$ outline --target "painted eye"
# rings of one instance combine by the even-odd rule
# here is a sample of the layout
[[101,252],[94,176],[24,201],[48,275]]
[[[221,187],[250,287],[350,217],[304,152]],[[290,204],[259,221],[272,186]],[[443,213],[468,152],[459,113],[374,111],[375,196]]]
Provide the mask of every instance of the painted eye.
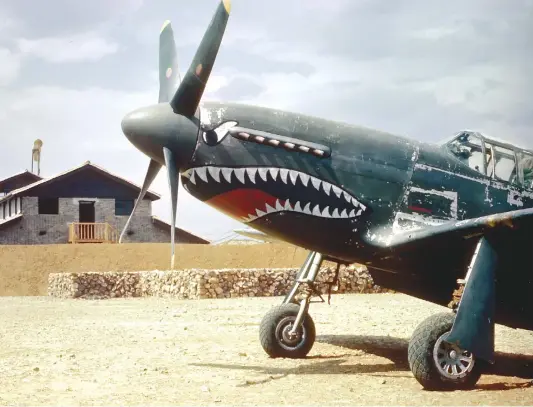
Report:
[[208,130],[203,132],[203,139],[206,144],[213,146],[221,142],[228,133],[229,129],[230,129],[238,124],[234,121],[229,121],[221,124],[214,129]]

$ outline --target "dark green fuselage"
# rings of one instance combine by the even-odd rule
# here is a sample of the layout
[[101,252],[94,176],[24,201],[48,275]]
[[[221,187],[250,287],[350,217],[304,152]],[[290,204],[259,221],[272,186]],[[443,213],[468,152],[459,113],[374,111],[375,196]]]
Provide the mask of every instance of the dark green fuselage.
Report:
[[[200,118],[202,126],[213,129],[226,122],[248,135],[247,139],[225,131],[217,133],[200,131],[192,159],[182,178],[185,188],[195,197],[256,229],[291,243],[343,261],[366,264],[379,284],[442,304],[448,301],[456,279],[464,277],[465,266],[472,254],[473,243],[467,241],[461,248],[420,246],[415,252],[399,253],[385,246],[393,234],[409,233],[410,228],[423,227],[533,206],[530,192],[485,176],[464,164],[443,146],[424,143],[395,135],[366,128],[272,109],[228,103],[206,102],[200,108]],[[320,156],[269,144],[262,138],[259,143],[252,141],[254,134],[265,135],[287,137],[296,143],[314,143],[329,148],[330,157]],[[331,216],[334,209],[341,213],[359,216]],[[300,173],[310,177],[305,186]],[[293,207],[299,203],[298,211]]]

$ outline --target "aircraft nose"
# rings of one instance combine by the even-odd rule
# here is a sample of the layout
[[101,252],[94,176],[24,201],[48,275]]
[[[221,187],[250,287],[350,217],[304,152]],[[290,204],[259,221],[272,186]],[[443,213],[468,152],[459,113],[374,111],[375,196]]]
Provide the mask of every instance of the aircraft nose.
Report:
[[147,115],[142,110],[131,112],[124,116],[121,123],[122,130],[124,134],[128,139],[133,144],[137,147],[141,144],[146,135],[142,132],[144,123],[143,118]]
[[176,159],[179,169],[184,168],[189,162],[192,157],[196,144],[199,129],[197,125],[187,118],[174,113],[169,105],[165,104],[157,105],[135,110],[125,115],[121,123],[123,133],[136,148],[159,163],[164,165],[164,159],[163,148],[167,148],[172,151]]

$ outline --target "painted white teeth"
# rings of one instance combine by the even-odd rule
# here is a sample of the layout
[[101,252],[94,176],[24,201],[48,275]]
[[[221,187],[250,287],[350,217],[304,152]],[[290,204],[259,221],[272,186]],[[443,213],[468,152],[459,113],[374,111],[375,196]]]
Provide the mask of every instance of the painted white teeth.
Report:
[[246,217],[241,218],[246,222],[250,222],[256,219],[258,217],[252,214],[250,214]]
[[210,178],[220,184],[222,177],[227,183],[232,183],[232,174],[234,174],[236,179],[242,184],[247,183],[247,177],[254,185],[257,181],[256,175],[259,174],[260,179],[267,183],[268,179],[268,172],[275,182],[279,173],[282,182],[288,185],[296,185],[298,177],[306,188],[309,184],[309,180],[317,191],[323,190],[326,195],[331,196],[331,190],[339,198],[343,197],[345,201],[351,204],[352,208],[343,209],[340,214],[339,209],[326,206],[322,211],[317,203],[312,207],[310,202],[302,208],[301,203],[298,201],[293,205],[286,199],[282,205],[283,200],[276,200],[274,207],[266,204],[264,210],[256,209],[254,213],[242,218],[243,222],[249,222],[267,214],[284,211],[292,211],[327,218],[352,218],[359,217],[366,210],[366,206],[357,201],[356,199],[338,187],[332,184],[301,172],[282,168],[255,167],[247,168],[225,168],[209,166],[192,168],[183,173],[182,176],[188,179],[192,184],[196,184],[196,176],[206,183],[211,182]]
[[239,168],[234,170],[234,173],[237,179],[243,184],[245,184],[245,169],[243,168]]
[[266,213],[272,213],[277,211],[269,205],[267,204],[265,204]]
[[253,181],[254,185],[256,183],[255,178],[257,172],[257,168],[247,168],[246,171],[252,183]]
[[307,186],[310,178],[310,176],[306,174],[302,173],[300,173],[299,176],[301,181],[304,186]]
[[214,180],[219,183],[220,183],[220,168],[216,167],[211,167],[211,165],[208,169],[209,173]]
[[192,184],[196,185],[195,172],[193,169],[190,174],[190,175],[189,179]]
[[268,169],[266,168],[259,168],[258,170],[259,176],[260,176],[262,180],[266,182],[267,180]]
[[315,189],[319,190],[319,189],[321,182],[321,181],[315,178],[311,178],[312,185],[316,188]]
[[290,171],[289,174],[291,181],[293,185],[297,185],[296,184],[298,177],[298,173],[294,171]]
[[319,217],[341,219],[352,218],[360,216],[363,211],[364,210],[360,209],[356,212],[353,208],[349,213],[344,208],[340,214],[338,209],[334,207],[331,211],[328,205],[321,211],[318,204],[311,209],[310,203],[307,203],[303,209],[302,208],[299,201],[292,208],[289,200],[286,200],[284,205],[282,205],[279,199],[276,200],[275,207],[265,204],[265,211],[263,211],[256,209],[257,216],[251,213],[248,217],[243,217],[242,220],[246,222],[252,221],[262,216],[273,213],[284,211],[290,211],[302,213]]
[[222,168],[221,171],[223,176],[228,183],[232,182],[231,181],[231,175],[233,171],[229,168]]
[[326,182],[322,182],[322,183],[323,188],[325,192],[329,197],[331,188],[332,185]]
[[282,181],[286,184],[287,184],[287,178],[289,171],[290,170],[284,169],[280,169],[280,177]]
[[202,181],[207,182],[208,182],[207,177],[207,167],[200,167],[196,168],[196,173]]
[[350,203],[351,199],[351,197],[345,192],[343,192],[344,200],[345,198],[346,202]]

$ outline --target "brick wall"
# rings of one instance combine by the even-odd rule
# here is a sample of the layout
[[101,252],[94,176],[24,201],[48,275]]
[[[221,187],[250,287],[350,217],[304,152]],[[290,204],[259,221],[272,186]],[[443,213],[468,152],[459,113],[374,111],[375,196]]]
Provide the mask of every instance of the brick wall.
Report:
[[[120,234],[129,216],[115,216],[115,204],[114,199],[74,198],[59,198],[59,215],[38,215],[38,201],[37,197],[22,197],[22,204],[23,218],[0,230],[0,244],[55,244],[68,242],[68,223],[79,221],[79,200],[95,201],[95,222],[109,222]],[[170,241],[170,230],[166,231],[153,224],[151,216],[151,202],[144,199],[137,209],[129,228],[133,234],[124,236],[124,242],[156,242],[165,243]],[[186,242],[185,238],[177,234],[176,242]]]

